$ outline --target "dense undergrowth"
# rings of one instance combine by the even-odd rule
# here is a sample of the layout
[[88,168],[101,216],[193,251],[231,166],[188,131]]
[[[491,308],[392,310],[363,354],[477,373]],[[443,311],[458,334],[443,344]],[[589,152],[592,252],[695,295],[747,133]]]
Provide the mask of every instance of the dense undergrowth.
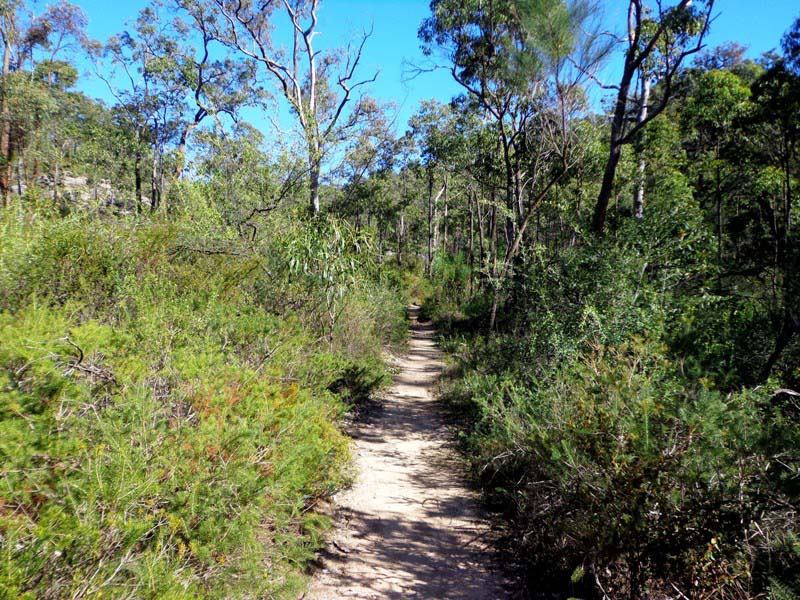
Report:
[[383,343],[401,343],[406,329],[396,281],[371,260],[370,237],[330,218],[308,223],[286,214],[258,224],[270,236],[240,235],[211,214],[186,213],[169,221],[71,216],[63,219],[15,209],[2,214],[0,258],[0,598],[127,597],[295,597],[327,521],[315,511],[315,502],[334,491],[346,478],[347,442],[335,425],[349,406],[387,379],[380,355]]
[[[649,240],[659,236],[620,233],[617,239],[552,251],[534,247],[520,266],[497,333],[485,335],[488,301],[476,296],[466,303],[469,271],[459,267],[457,259],[442,259],[434,278],[437,284],[426,311],[441,323],[444,345],[458,360],[444,396],[463,418],[463,446],[489,501],[509,517],[515,548],[532,592],[582,597],[641,598],[800,598],[800,405],[790,389],[800,375],[792,349],[767,381],[750,384],[768,351],[769,307],[752,296],[724,297],[703,284],[703,270],[651,268],[664,261],[664,249],[624,240]],[[703,264],[680,259],[704,251],[701,239],[687,240],[667,250],[677,264]]]

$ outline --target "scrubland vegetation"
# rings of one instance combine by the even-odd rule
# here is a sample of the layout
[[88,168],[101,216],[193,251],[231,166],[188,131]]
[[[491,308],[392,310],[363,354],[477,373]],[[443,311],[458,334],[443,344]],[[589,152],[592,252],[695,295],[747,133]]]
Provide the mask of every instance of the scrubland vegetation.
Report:
[[[633,1],[618,45],[593,24],[598,8],[581,2],[434,0],[418,34],[428,56],[449,68],[465,93],[448,103],[426,101],[399,136],[387,108],[365,94],[373,74],[359,72],[369,38],[318,54],[313,47],[318,1],[274,3],[178,0],[148,6],[126,32],[100,43],[87,40],[82,11],[64,1],[33,13],[21,0],[0,5],[5,58],[0,87],[0,501],[0,598],[118,597],[298,597],[329,520],[318,508],[349,479],[344,417],[389,380],[383,352],[403,348],[406,302],[424,299],[423,316],[435,320],[454,363],[442,397],[459,420],[461,447],[488,502],[506,522],[513,562],[532,597],[623,598],[799,598],[800,592],[800,306],[797,190],[800,186],[800,22],[789,23],[778,52],[753,59],[737,44],[706,48],[711,2],[661,4]],[[296,121],[295,137],[278,139],[243,120],[278,101]],[[114,103],[102,103],[76,91],[77,63],[88,59],[106,76]],[[599,64],[623,60],[607,116],[588,100]],[[302,60],[282,61],[276,30],[295,34]]]
[[[54,219],[12,209],[3,216],[1,350],[2,378],[2,531],[0,587],[7,598],[85,596],[179,597],[289,594],[303,584],[298,574],[313,555],[328,521],[315,513],[315,503],[346,481],[347,441],[336,425],[347,408],[387,378],[380,358],[381,342],[402,341],[402,311],[377,268],[344,269],[322,285],[319,262],[334,248],[333,266],[358,257],[335,244],[354,244],[352,229],[331,219],[308,232],[274,224],[281,235],[260,244],[241,245],[221,228],[212,252],[206,232],[214,223],[177,219],[170,222],[90,218],[80,215]],[[330,319],[320,305],[358,316],[358,320]],[[287,253],[302,254],[310,264],[292,269]],[[347,284],[329,299],[330,287]]]

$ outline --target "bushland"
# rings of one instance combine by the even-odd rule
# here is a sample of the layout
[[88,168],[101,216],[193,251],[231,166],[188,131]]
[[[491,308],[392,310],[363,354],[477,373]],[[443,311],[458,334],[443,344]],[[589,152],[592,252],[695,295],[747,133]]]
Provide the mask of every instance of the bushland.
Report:
[[333,218],[317,217],[312,223],[287,210],[258,221],[263,235],[244,235],[212,211],[184,210],[167,218],[100,215],[79,211],[65,217],[45,214],[22,201],[0,215],[0,519],[0,596],[7,598],[122,597],[296,597],[328,521],[317,506],[347,480],[348,442],[338,426],[345,412],[388,379],[381,357],[385,344],[401,344],[406,326],[396,279],[374,262],[370,235]]

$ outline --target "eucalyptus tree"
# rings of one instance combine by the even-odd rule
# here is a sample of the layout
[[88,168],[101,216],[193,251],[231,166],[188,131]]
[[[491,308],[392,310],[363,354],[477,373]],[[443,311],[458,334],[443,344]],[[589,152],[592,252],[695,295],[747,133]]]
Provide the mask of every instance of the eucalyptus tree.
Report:
[[228,225],[238,228],[243,237],[254,238],[258,232],[258,218],[274,211],[281,205],[297,199],[302,193],[303,167],[301,157],[289,155],[271,156],[264,151],[264,134],[247,122],[238,122],[230,127],[223,127],[221,123],[197,133],[199,149],[195,167],[195,171],[204,187],[206,196]]
[[[308,167],[309,206],[312,214],[319,214],[321,177],[324,163],[339,147],[341,140],[364,124],[374,114],[369,108],[374,104],[362,94],[364,86],[376,80],[377,73],[361,78],[359,74],[364,49],[371,32],[365,31],[357,41],[344,48],[319,49],[317,45],[319,0],[176,0],[178,4],[219,41],[236,50],[248,59],[262,66],[277,84],[279,91],[296,120],[302,135]],[[278,20],[282,16],[289,32],[287,49],[275,37]]]
[[[174,138],[179,119],[177,107],[183,98],[173,89],[162,89],[169,58],[162,53],[174,49],[178,41],[167,33],[151,6],[141,11],[131,31],[126,30],[110,38],[104,46],[95,48],[97,58],[105,58],[106,64],[95,66],[96,74],[105,81],[114,98],[122,116],[135,135],[130,141],[135,185],[135,204],[137,212],[142,211],[143,178],[149,171],[150,181],[150,208],[154,211],[158,208],[162,194],[164,149],[169,139]],[[149,169],[146,163],[149,154],[151,162]]]
[[[458,138],[455,128],[455,116],[450,107],[433,100],[423,102],[419,110],[410,120],[410,133],[419,151],[421,163],[425,170],[427,181],[427,252],[426,271],[430,274],[434,256],[439,240],[439,224],[440,220],[439,203],[444,195],[446,204],[450,172],[452,172],[454,155],[457,150]],[[441,176],[440,184],[434,185],[435,180]]]
[[729,354],[724,357],[740,380],[748,383],[763,382],[777,368],[785,374],[797,360],[800,308],[797,275],[800,259],[797,230],[797,189],[800,172],[798,149],[800,139],[800,77],[791,70],[791,53],[786,51],[783,57],[770,53],[757,63],[743,59],[740,49],[725,46],[696,62],[697,67],[681,77],[675,112],[683,125],[683,148],[694,195],[716,240],[716,252],[698,258],[714,276],[708,283],[703,298],[712,298],[712,310],[718,313],[720,304],[731,307],[726,318],[732,331]]
[[395,228],[403,203],[395,170],[400,165],[403,152],[403,141],[396,137],[391,110],[374,102],[372,107],[366,107],[374,112],[368,123],[347,139],[343,139],[342,158],[330,171],[331,176],[338,185],[329,210],[338,215],[354,219],[357,227],[365,224],[376,228],[380,250]]
[[[602,183],[596,202],[591,228],[600,235],[604,232],[608,207],[612,196],[615,177],[624,145],[632,143],[643,129],[665,109],[673,93],[673,83],[685,59],[701,50],[710,25],[714,0],[701,0],[693,4],[691,0],[681,0],[673,6],[666,6],[659,0],[652,9],[642,0],[628,0],[626,46],[619,85],[610,86],[617,91],[611,122],[608,156],[606,161]],[[654,80],[659,86],[657,101],[651,103],[650,90]],[[631,110],[637,115],[632,117]]]
[[0,123],[0,159],[2,163],[0,167],[0,192],[4,206],[8,206],[10,197],[11,161],[11,137],[10,114],[8,103],[9,77],[11,73],[12,54],[20,35],[18,24],[17,10],[22,2],[11,0],[0,3],[0,33],[3,43],[2,88],[0,92],[0,111],[2,115],[2,123]]
[[542,2],[502,0],[487,3],[480,0],[434,0],[431,5],[432,16],[424,21],[419,31],[425,53],[430,56],[438,51],[444,54],[453,77],[465,90],[464,106],[480,113],[494,130],[502,163],[506,217],[505,232],[505,250],[494,274],[495,293],[489,327],[494,327],[503,282],[510,274],[532,218],[543,201],[580,158],[581,148],[574,125],[585,108],[582,85],[604,55],[606,47],[592,28],[593,7],[586,3],[549,0]]
[[[202,27],[203,22],[194,20],[191,25],[174,14],[169,6],[157,2],[140,12],[132,28],[112,37],[102,49],[103,56],[113,67],[108,75],[105,68],[98,70],[134,127],[135,137],[133,141],[137,207],[140,207],[142,179],[145,170],[150,173],[150,208],[155,211],[160,205],[165,185],[179,177],[184,169],[186,149],[190,137],[205,119],[217,120],[224,114],[235,120],[241,107],[260,101],[262,92],[255,83],[253,70],[249,65],[233,59],[222,44],[215,47],[213,34]],[[148,155],[151,163],[148,169],[144,163]]]
[[47,6],[40,15],[35,15],[23,0],[6,0],[0,3],[0,33],[3,43],[3,63],[0,84],[0,111],[2,118],[0,125],[0,194],[4,205],[8,204],[11,191],[12,170],[15,162],[32,138],[33,127],[44,127],[45,121],[34,122],[38,108],[42,107],[51,86],[64,87],[66,82],[56,82],[57,76],[66,74],[67,81],[73,78],[64,60],[82,49],[86,41],[87,18],[81,9],[63,0]]
[[[741,122],[752,110],[749,84],[729,69],[714,69],[692,75],[692,91],[681,107],[680,118],[683,124],[684,144],[690,158],[689,171],[695,175],[695,195],[702,200],[709,189],[709,204],[715,207],[715,225],[717,241],[717,262],[721,264],[723,259],[725,214],[728,205],[738,202],[741,195],[747,188],[740,179],[748,172],[731,160],[732,146],[736,145],[741,132]],[[734,206],[730,212],[737,212]]]
[[216,121],[224,114],[235,123],[239,119],[240,110],[247,106],[259,106],[268,95],[257,83],[255,70],[251,63],[237,60],[227,52],[219,52],[213,32],[208,26],[208,22],[201,13],[190,13],[191,23],[186,23],[177,15],[171,22],[176,39],[189,39],[197,42],[197,49],[191,45],[181,46],[178,53],[175,48],[168,49],[170,54],[162,53],[175,62],[174,66],[168,71],[171,85],[184,89],[191,99],[188,103],[186,114],[180,127],[176,151],[175,178],[179,177],[185,162],[186,147],[190,137],[203,121],[210,118]]

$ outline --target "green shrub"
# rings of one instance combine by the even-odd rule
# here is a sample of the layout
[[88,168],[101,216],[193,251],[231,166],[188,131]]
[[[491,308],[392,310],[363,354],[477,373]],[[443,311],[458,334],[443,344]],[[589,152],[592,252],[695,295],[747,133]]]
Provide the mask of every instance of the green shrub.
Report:
[[754,388],[741,387],[737,350],[757,346],[752,330],[733,331],[758,321],[758,310],[720,310],[718,296],[677,293],[697,275],[651,270],[662,249],[649,250],[612,240],[605,242],[601,253],[590,247],[528,253],[515,280],[499,335],[476,335],[469,324],[447,335],[444,346],[459,357],[459,368],[446,396],[463,420],[463,446],[490,503],[508,515],[519,554],[537,591],[588,597],[674,597],[677,589],[688,597],[742,598],[768,592],[777,597],[798,590],[797,511],[800,506],[800,415],[790,393],[771,396],[777,382]]
[[[0,257],[0,313],[0,588],[2,597],[62,597],[76,595],[159,597],[296,597],[304,584],[303,572],[319,546],[328,519],[315,513],[314,504],[343,485],[349,445],[337,425],[345,410],[388,380],[380,355],[384,343],[398,342],[403,320],[398,299],[385,287],[378,267],[354,263],[328,274],[298,272],[272,244],[248,245],[206,215],[199,224],[178,214],[174,223],[112,221],[2,217],[6,241]],[[338,319],[331,329],[324,301],[332,286],[337,310],[350,311],[356,319]],[[352,238],[324,230],[317,242],[323,249],[351,243]],[[289,287],[288,299],[266,274],[271,267]]]
[[431,288],[424,299],[420,316],[422,320],[439,319],[448,316],[459,316],[464,298],[467,296],[471,274],[471,269],[462,252],[454,255],[446,254],[437,254],[432,266],[430,282]]

